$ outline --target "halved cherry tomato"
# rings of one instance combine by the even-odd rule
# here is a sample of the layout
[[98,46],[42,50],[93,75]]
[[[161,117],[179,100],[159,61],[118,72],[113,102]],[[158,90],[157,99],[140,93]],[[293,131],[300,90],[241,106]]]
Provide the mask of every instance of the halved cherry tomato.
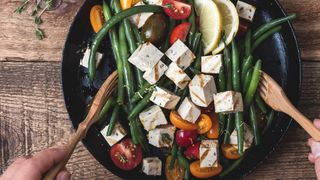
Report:
[[176,127],[180,129],[187,130],[195,130],[199,127],[195,124],[194,124],[182,119],[180,115],[175,111],[171,111],[170,116],[170,120],[172,124]]
[[122,10],[124,10],[130,8],[133,4],[133,0],[120,0],[120,5]]
[[165,173],[167,180],[183,180],[185,171],[183,167],[179,164],[178,160],[176,159],[174,164],[173,169],[168,168],[170,167],[170,163],[172,158],[172,156],[168,156],[166,160],[165,169]]
[[217,167],[214,167],[200,168],[200,162],[199,160],[190,164],[190,170],[191,174],[197,178],[207,178],[215,176],[221,173],[222,171],[222,167],[219,163]]
[[175,140],[178,146],[179,145],[181,147],[187,147],[193,144],[195,141],[197,137],[197,132],[194,130],[183,130],[181,129],[177,131],[175,136]]
[[187,36],[191,25],[191,23],[187,22],[183,22],[185,23],[182,23],[177,26],[173,29],[171,34],[170,37],[170,43],[171,45],[175,43],[174,42],[178,39],[179,39],[183,42],[185,42]]
[[135,145],[130,138],[129,138],[122,140],[120,143],[116,144],[111,148],[110,153],[111,159],[115,165],[119,168],[123,170],[131,170],[138,166],[141,162],[142,160],[142,150],[140,146],[141,145]]
[[186,3],[181,2],[174,0],[163,0],[162,4],[164,8],[165,13],[170,17],[177,20],[185,19],[185,18],[189,17],[189,16],[191,12],[191,5],[190,5]]
[[186,157],[187,158],[191,160],[194,160],[199,159],[199,151],[200,145],[201,143],[199,142],[197,142],[188,147],[187,148],[184,152],[184,154]]
[[249,27],[249,24],[245,21],[240,19],[240,21],[238,31],[236,36],[239,37],[241,37],[245,35]]
[[206,114],[201,114],[197,121],[198,128],[198,132],[199,134],[203,134],[207,132],[211,129],[212,125],[212,121],[210,117],[211,116],[209,116]]
[[233,145],[229,144],[224,144],[220,146],[222,147],[221,148],[222,154],[223,154],[225,158],[230,159],[236,159],[240,158],[240,155],[239,155],[237,150]]
[[105,22],[103,14],[102,7],[101,5],[96,5],[92,7],[90,11],[90,20],[92,27],[94,31],[95,32],[97,33],[102,27]]
[[142,0],[132,0],[132,5],[134,5],[141,1]]
[[207,133],[207,137],[211,139],[215,139],[219,138],[219,122],[218,117],[216,113],[212,112],[210,115],[212,123],[212,127],[210,129]]

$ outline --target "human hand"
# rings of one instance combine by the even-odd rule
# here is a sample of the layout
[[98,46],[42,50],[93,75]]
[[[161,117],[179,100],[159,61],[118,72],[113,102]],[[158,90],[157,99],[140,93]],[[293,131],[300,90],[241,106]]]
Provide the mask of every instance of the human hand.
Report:
[[[42,151],[38,153],[33,156],[24,156],[17,159],[12,163],[0,178],[0,180],[40,180],[50,168],[52,168],[54,165],[63,160],[63,159],[66,155],[66,150],[62,147],[56,147],[58,148],[47,149]],[[67,170],[63,170],[58,173],[58,174],[56,178],[58,180],[69,180],[71,179],[71,175]]]
[[[309,153],[308,158],[310,162],[315,164],[315,170],[317,178],[318,179],[320,179],[320,142],[315,141],[313,138],[309,138],[308,140],[308,144],[311,149],[311,153]],[[315,119],[313,123],[315,126],[316,127],[320,130],[320,119]]]

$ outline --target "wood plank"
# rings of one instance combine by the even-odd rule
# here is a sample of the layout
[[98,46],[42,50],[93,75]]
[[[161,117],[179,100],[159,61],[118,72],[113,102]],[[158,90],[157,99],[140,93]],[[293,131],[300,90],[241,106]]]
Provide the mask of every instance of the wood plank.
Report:
[[[0,173],[4,171],[9,164],[18,156],[38,151],[55,144],[65,142],[73,131],[65,109],[60,86],[60,62],[49,62],[37,63],[27,62],[23,63],[17,62],[0,62],[0,142],[1,148],[0,155],[1,159],[0,164]],[[248,176],[248,179],[281,179],[282,177],[301,178],[305,177],[310,178],[314,178],[313,166],[307,160],[307,153],[310,151],[306,145],[307,134],[299,127],[295,127],[290,129],[288,134],[278,149],[270,157],[266,162],[255,170],[252,174]],[[68,166],[75,179],[94,179],[117,178],[101,166],[89,153],[81,143],[77,149]],[[320,67],[320,62],[305,62],[303,66],[304,73],[304,80],[301,99],[301,104],[303,112],[313,119],[317,115],[320,104],[316,103],[310,104],[310,97],[314,97],[316,101],[320,100],[318,93],[320,90],[320,83],[314,83],[320,77],[320,73],[315,73]]]

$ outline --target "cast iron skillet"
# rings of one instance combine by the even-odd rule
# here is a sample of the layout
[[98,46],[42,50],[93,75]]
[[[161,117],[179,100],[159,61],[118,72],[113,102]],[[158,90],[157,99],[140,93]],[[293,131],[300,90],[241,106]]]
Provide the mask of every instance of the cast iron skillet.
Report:
[[[113,58],[109,43],[107,37],[105,42],[101,47],[99,51],[105,54],[103,62],[98,69],[94,87],[88,87],[88,80],[85,76],[87,70],[79,67],[79,62],[83,55],[81,50],[85,48],[94,35],[89,20],[89,16],[90,8],[96,4],[101,4],[101,0],[88,0],[82,5],[71,26],[65,45],[63,53],[62,68],[62,84],[66,107],[74,127],[77,128],[78,124],[84,119],[85,115],[86,104],[110,72],[114,69]],[[272,76],[285,90],[289,98],[293,103],[297,103],[298,99],[301,80],[301,63],[300,54],[294,31],[290,23],[283,25],[282,33],[278,33],[261,45],[254,55],[263,60],[263,70]],[[262,145],[253,149],[240,166],[229,175],[226,179],[238,179],[247,175],[251,172],[268,157],[278,144],[286,132],[292,120],[284,114],[277,113],[272,128],[267,135],[262,141]],[[114,166],[109,155],[109,148],[110,148],[99,132],[103,125],[94,125],[88,132],[87,136],[83,142],[87,148],[99,162],[116,175],[128,179],[133,179],[137,178],[142,179],[150,179],[155,177],[146,176],[141,172],[140,167],[133,171],[123,171]],[[249,3],[256,5],[257,11],[253,25],[256,27],[274,18],[282,17],[286,14],[277,0],[250,0]],[[160,177],[156,177],[156,179],[164,179],[164,176]]]

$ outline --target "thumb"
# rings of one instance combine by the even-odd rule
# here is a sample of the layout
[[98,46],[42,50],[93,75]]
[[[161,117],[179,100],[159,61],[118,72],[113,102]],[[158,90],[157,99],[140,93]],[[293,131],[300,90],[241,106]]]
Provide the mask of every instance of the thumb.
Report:
[[65,147],[57,147],[55,148],[44,150],[34,155],[30,160],[42,174],[46,172],[53,166],[64,159],[64,158],[67,154]]

